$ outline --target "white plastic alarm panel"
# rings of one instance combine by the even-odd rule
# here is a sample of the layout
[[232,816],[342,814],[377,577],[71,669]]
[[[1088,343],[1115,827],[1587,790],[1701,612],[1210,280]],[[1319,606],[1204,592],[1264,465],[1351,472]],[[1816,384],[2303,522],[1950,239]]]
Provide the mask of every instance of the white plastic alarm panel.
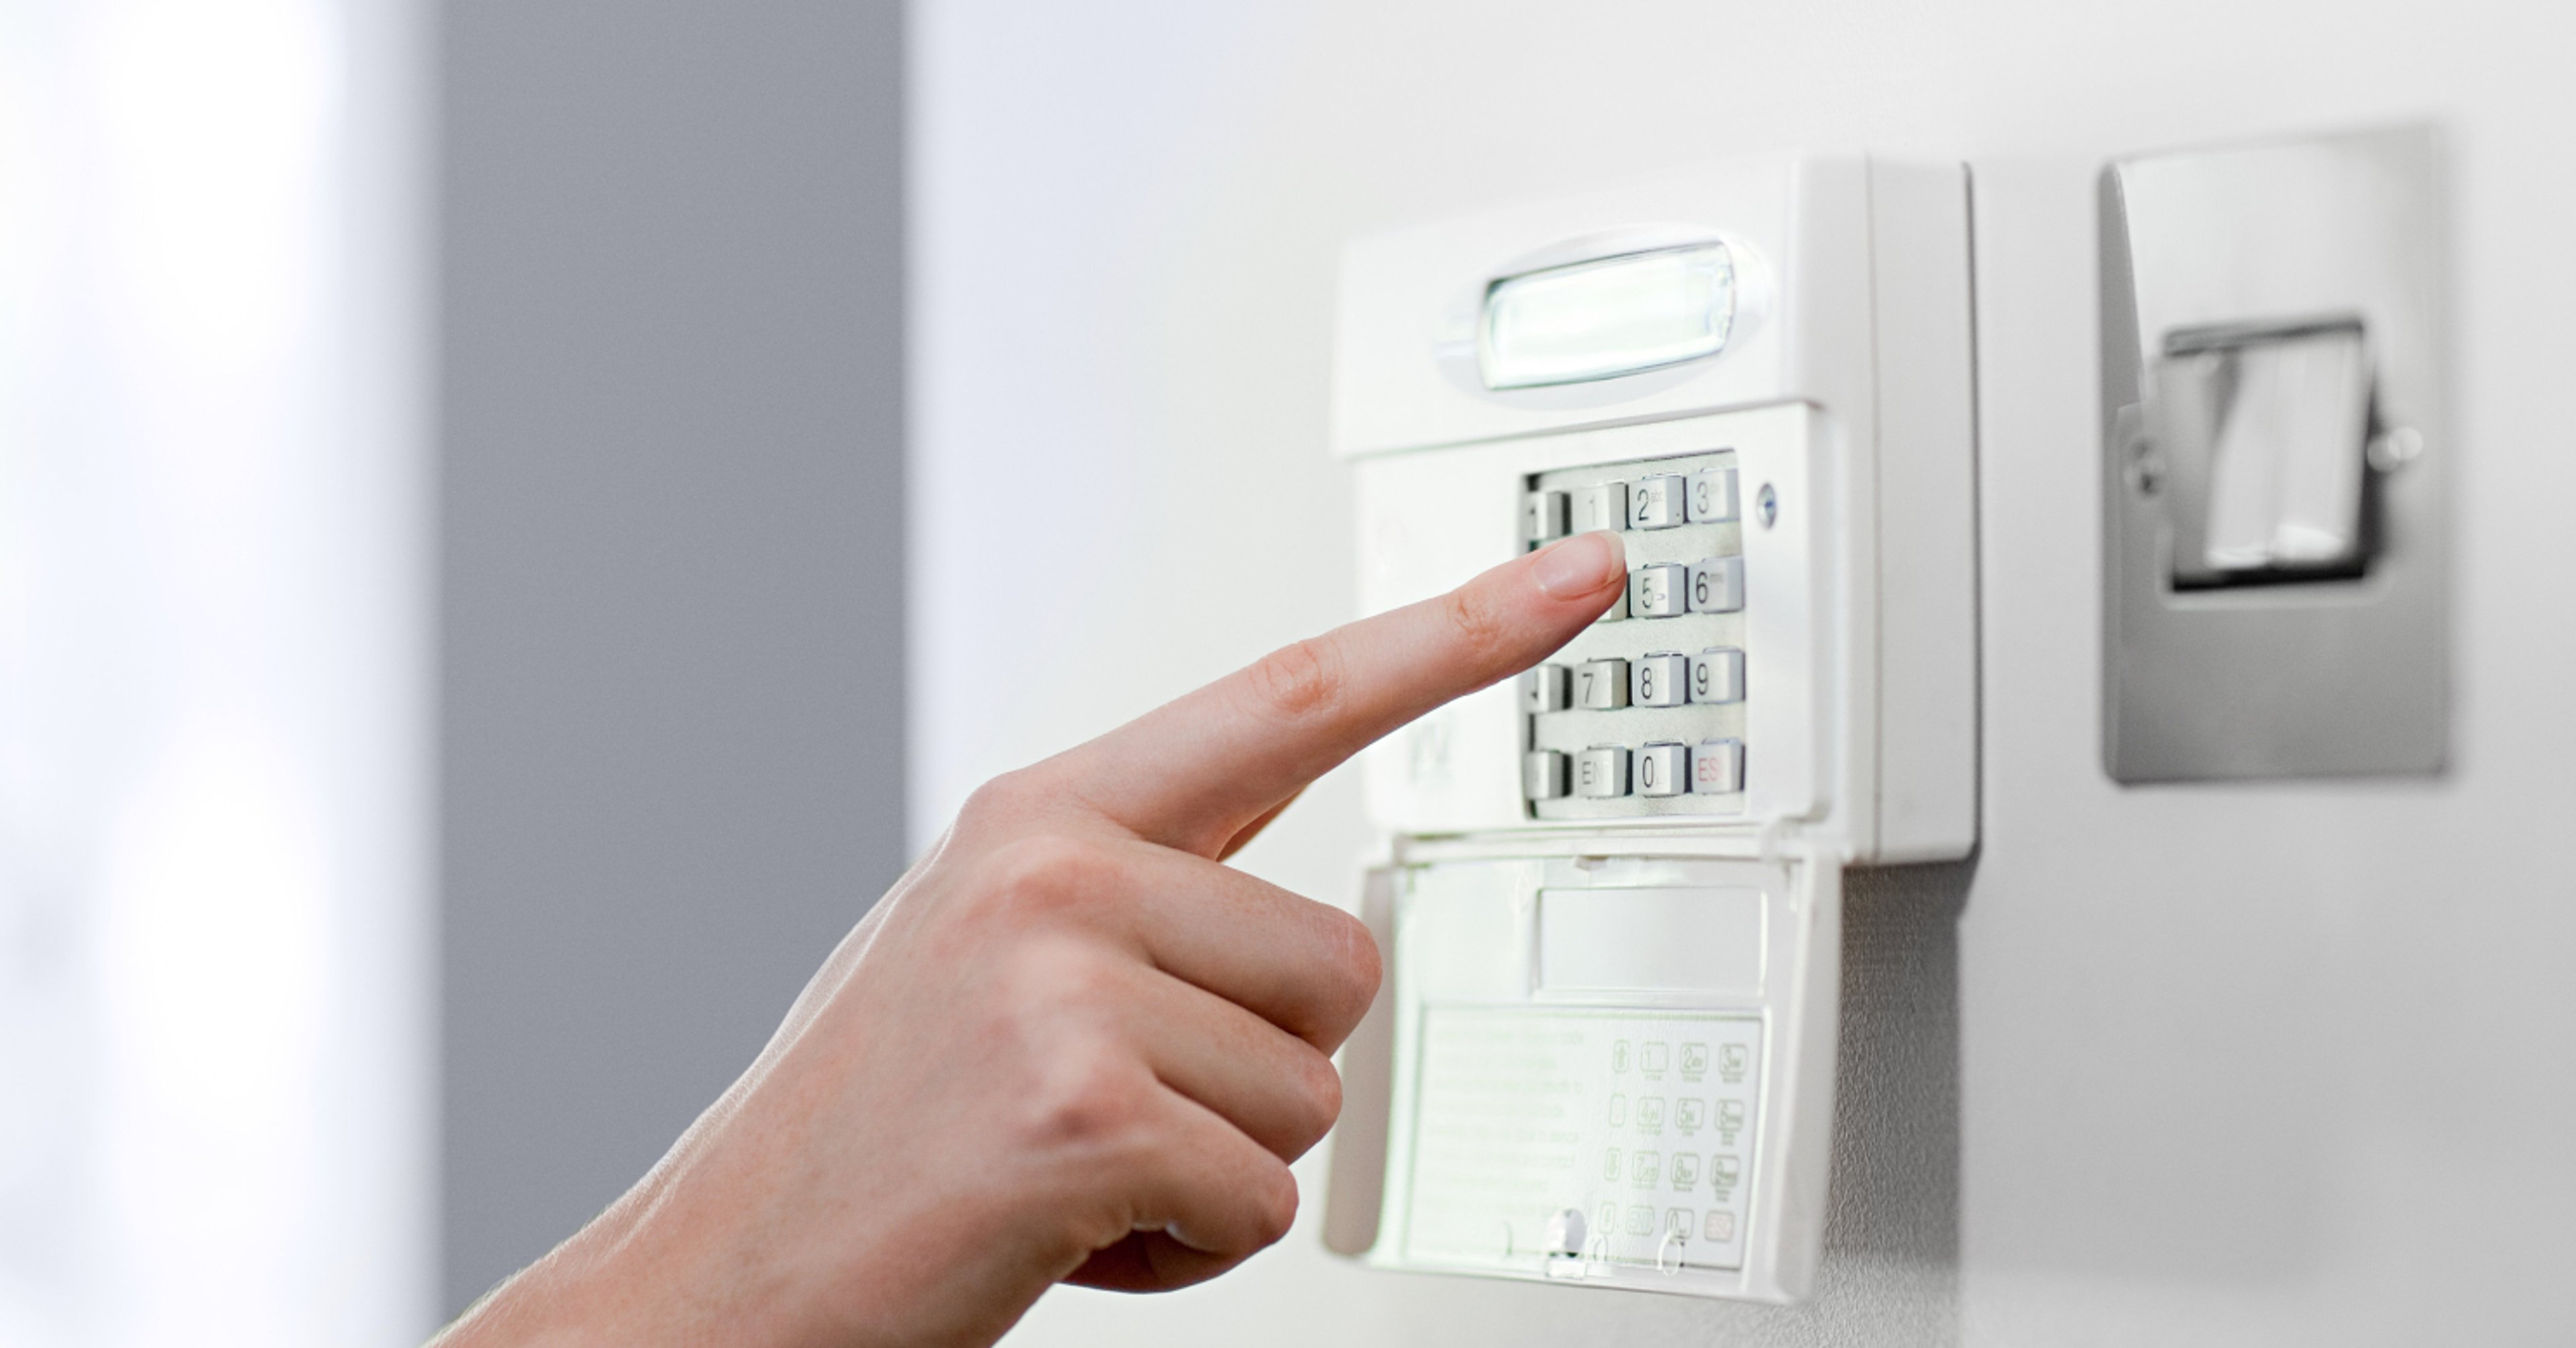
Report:
[[1378,1265],[1779,1301],[1805,1294],[1821,1248],[1836,1048],[1841,876],[1846,864],[1959,858],[1975,845],[1977,767],[1973,409],[1966,172],[1848,155],[1786,154],[1726,163],[1355,243],[1345,258],[1337,341],[1336,449],[1356,462],[1363,609],[1377,612],[1439,593],[1517,552],[1596,528],[1622,535],[1631,584],[1609,613],[1525,678],[1454,702],[1372,750],[1363,764],[1370,816],[1386,840],[1367,903],[1392,969],[1379,1005],[1345,1054],[1346,1101],[1327,1216],[1327,1243]]

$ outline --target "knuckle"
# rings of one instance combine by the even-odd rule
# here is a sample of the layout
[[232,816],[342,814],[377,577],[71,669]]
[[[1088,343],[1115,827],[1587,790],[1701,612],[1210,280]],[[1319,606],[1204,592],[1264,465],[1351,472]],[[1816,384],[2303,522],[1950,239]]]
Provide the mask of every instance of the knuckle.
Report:
[[1332,933],[1329,983],[1340,1026],[1345,1030],[1357,1024],[1374,1002],[1383,977],[1383,960],[1373,935],[1365,923],[1344,911],[1330,909]]
[[1137,1075],[1121,1058],[1099,1045],[1084,1051],[1057,1054],[1024,1097],[1027,1111],[1023,1132],[1040,1149],[1094,1151],[1116,1147],[1136,1131],[1143,1116],[1145,1100]]
[[1294,721],[1331,713],[1343,703],[1347,685],[1344,654],[1338,643],[1326,638],[1307,638],[1271,653],[1252,668],[1252,684],[1262,701],[1278,714]]
[[1054,909],[1077,903],[1097,888],[1111,864],[1098,843],[1056,834],[1036,834],[1012,840],[995,849],[990,859],[990,888],[1005,905],[1019,908]]
[[1328,1057],[1320,1052],[1311,1052],[1305,1059],[1297,1092],[1299,1105],[1303,1112],[1297,1131],[1300,1152],[1311,1147],[1327,1134],[1338,1119],[1343,1097],[1342,1081]]
[[1295,1180],[1284,1162],[1272,1168],[1270,1185],[1257,1198],[1252,1217],[1252,1233],[1257,1248],[1275,1244],[1290,1233],[1299,1207],[1299,1196]]
[[957,823],[962,832],[981,832],[1025,818],[1035,793],[1025,768],[991,778],[973,790],[960,808]]

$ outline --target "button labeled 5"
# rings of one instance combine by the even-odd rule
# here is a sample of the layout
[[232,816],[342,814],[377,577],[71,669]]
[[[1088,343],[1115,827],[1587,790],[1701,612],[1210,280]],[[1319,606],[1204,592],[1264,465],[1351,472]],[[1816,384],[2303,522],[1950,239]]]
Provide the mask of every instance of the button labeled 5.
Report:
[[1684,611],[1685,568],[1678,564],[1655,564],[1641,567],[1632,576],[1629,598],[1629,606],[1632,616],[1640,618],[1660,618],[1678,616]]

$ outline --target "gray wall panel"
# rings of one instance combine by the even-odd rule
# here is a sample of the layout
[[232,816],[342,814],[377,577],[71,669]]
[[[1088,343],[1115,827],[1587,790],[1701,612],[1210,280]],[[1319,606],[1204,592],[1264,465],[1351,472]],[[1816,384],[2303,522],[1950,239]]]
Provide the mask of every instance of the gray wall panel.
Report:
[[451,1310],[561,1239],[639,1175],[750,1058],[814,965],[902,865],[901,6],[883,3],[720,4],[712,0],[452,0],[443,7],[441,146],[441,631],[445,1292]]

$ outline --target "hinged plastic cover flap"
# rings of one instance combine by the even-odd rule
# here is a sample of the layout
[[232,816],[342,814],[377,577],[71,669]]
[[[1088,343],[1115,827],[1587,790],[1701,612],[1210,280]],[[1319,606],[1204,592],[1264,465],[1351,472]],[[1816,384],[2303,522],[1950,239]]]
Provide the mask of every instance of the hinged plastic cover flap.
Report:
[[1327,1245],[1385,1267],[1523,1277],[1611,1287],[1788,1301],[1810,1288],[1820,1248],[1831,1128],[1840,948],[1840,862],[1803,857],[1775,860],[1697,858],[1463,858],[1389,867],[1371,874],[1367,916],[1391,958],[1387,988],[1344,1054],[1345,1114],[1336,1138],[1326,1221]]

